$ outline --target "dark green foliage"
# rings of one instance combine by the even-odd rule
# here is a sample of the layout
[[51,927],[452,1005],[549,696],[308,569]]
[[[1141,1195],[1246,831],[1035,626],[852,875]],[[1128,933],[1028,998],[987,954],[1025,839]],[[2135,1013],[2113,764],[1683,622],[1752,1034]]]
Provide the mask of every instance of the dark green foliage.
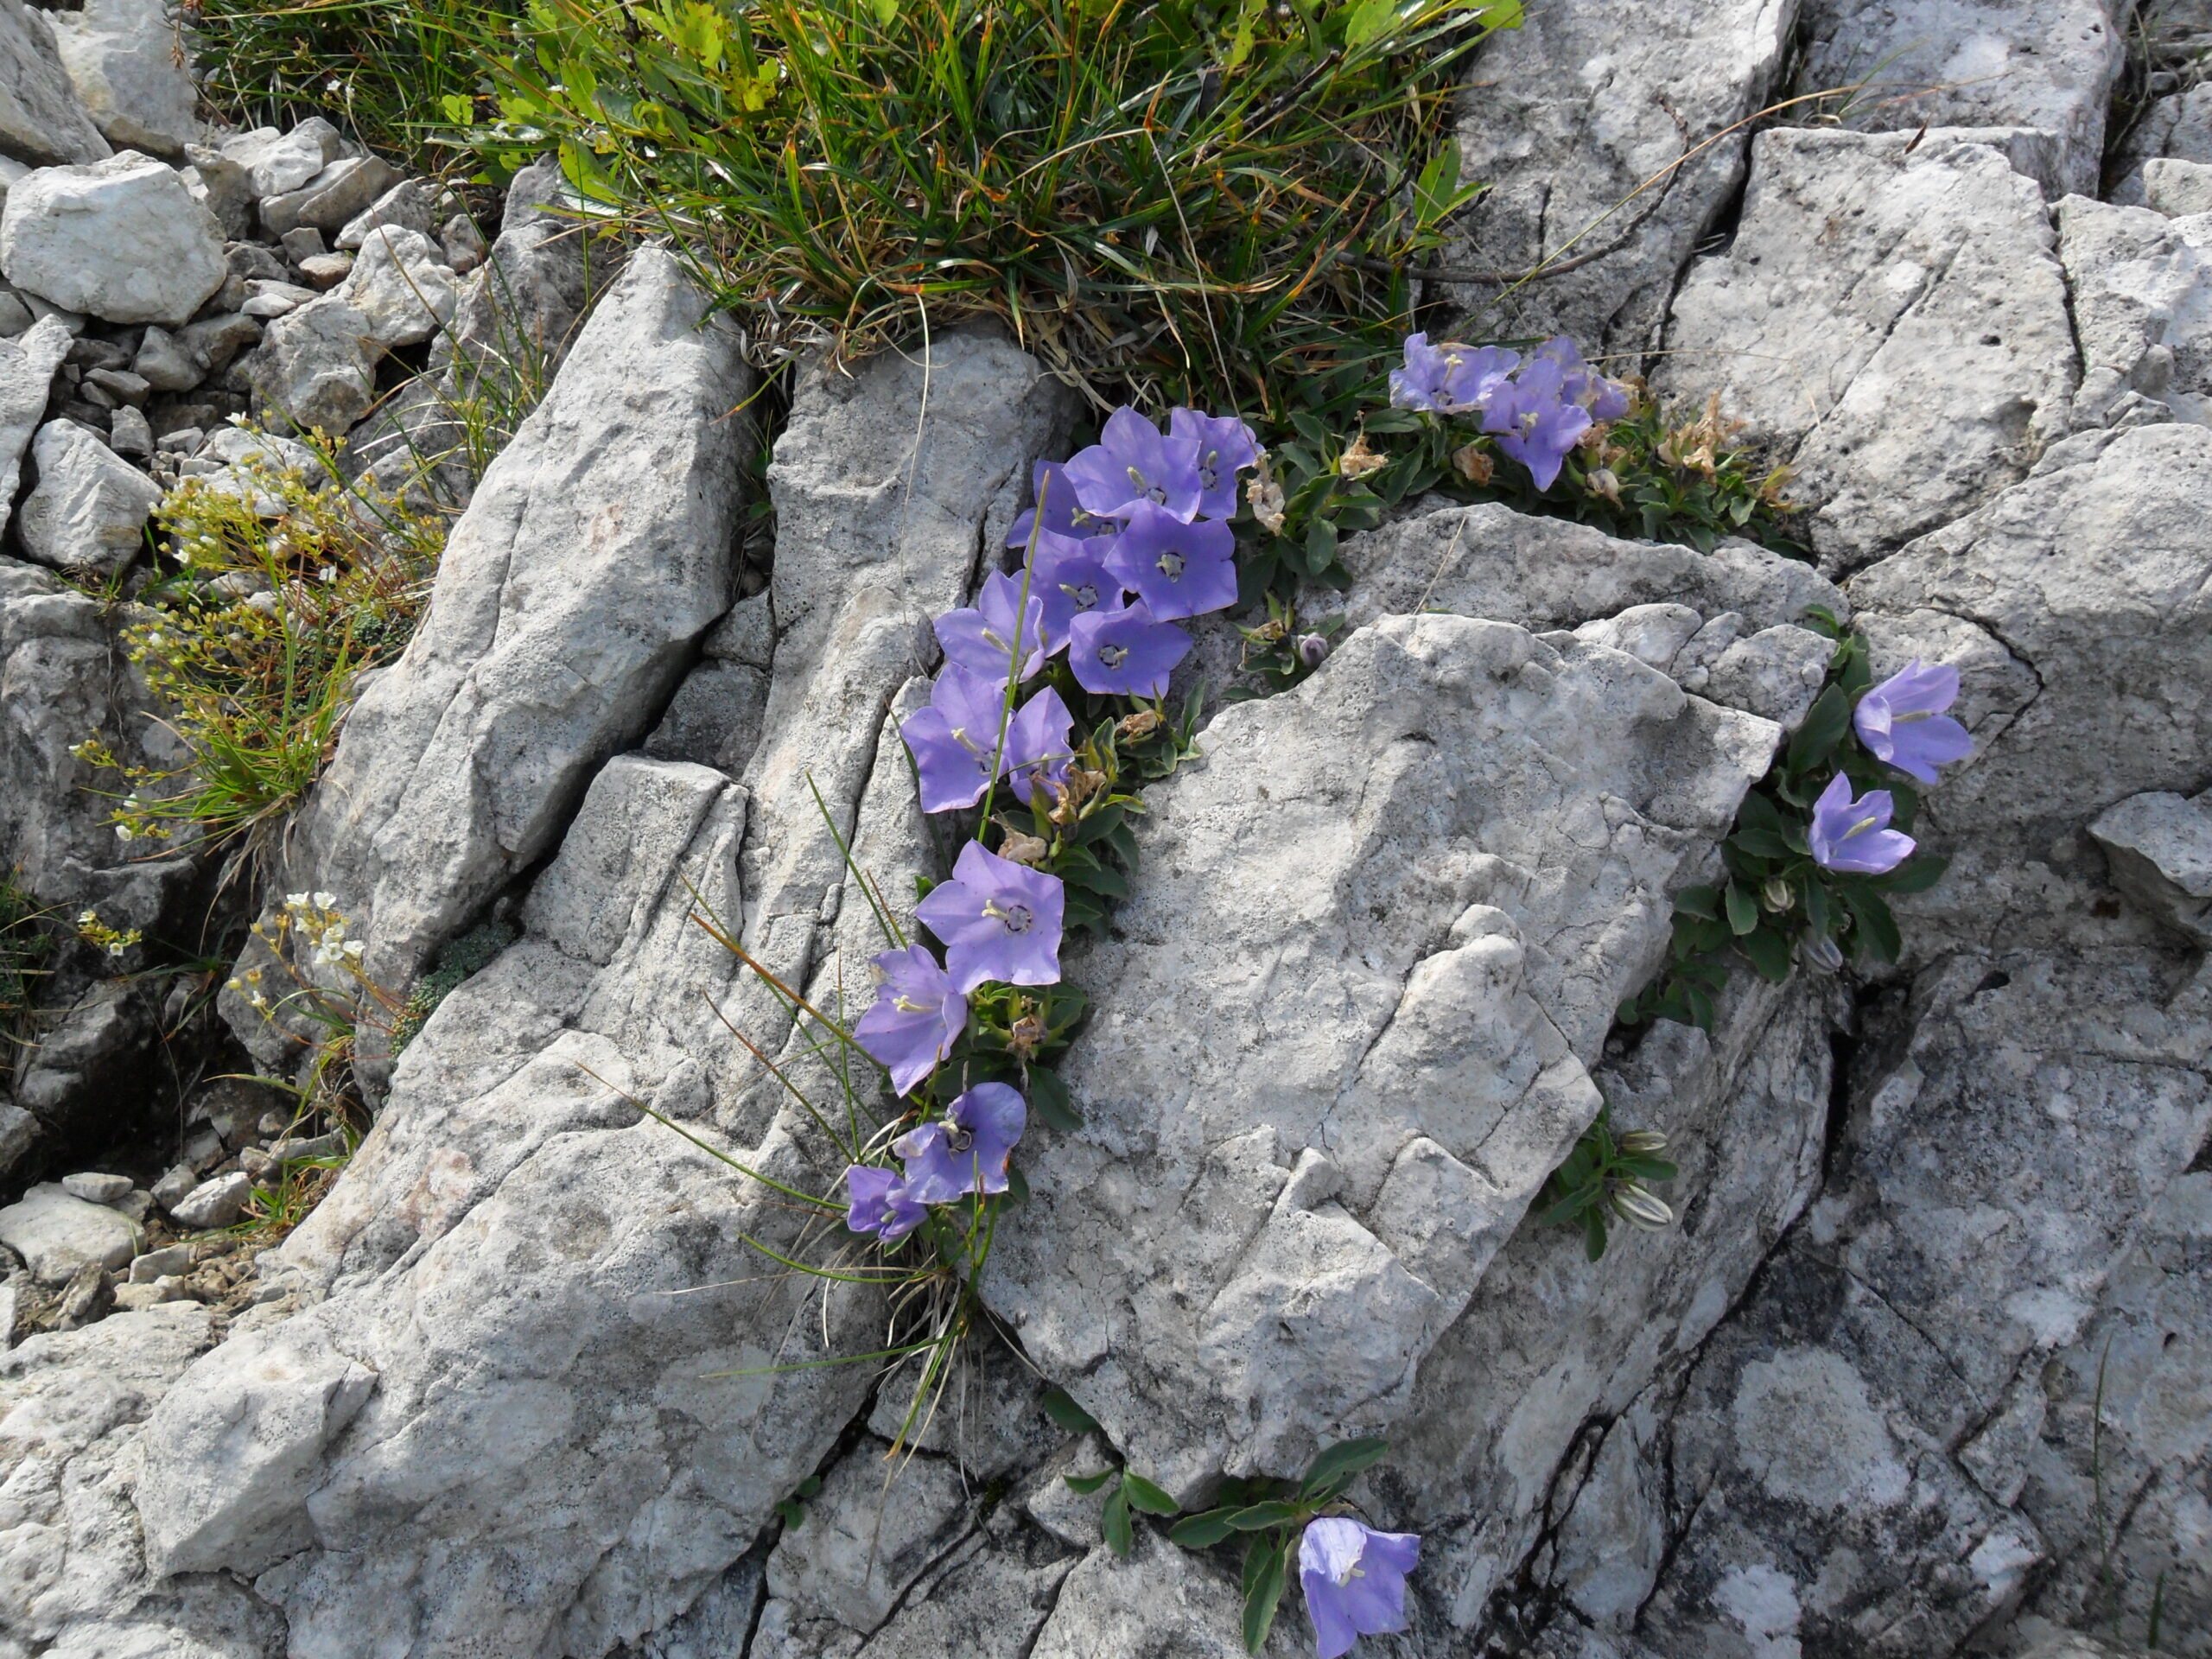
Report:
[[0,875],[0,1079],[4,1079],[13,1061],[16,1048],[27,1041],[35,1006],[35,988],[54,944],[54,936],[46,925],[47,912],[17,885],[12,875]]
[[391,1050],[395,1058],[416,1036],[433,1012],[453,990],[486,965],[518,938],[518,931],[509,923],[492,920],[459,937],[441,949],[431,970],[418,979],[391,1033]]
[[1639,1227],[1663,1226],[1671,1212],[1643,1187],[1643,1182],[1673,1180],[1678,1173],[1676,1166],[1656,1155],[1667,1145],[1662,1136],[1643,1130],[1615,1135],[1607,1106],[1580,1139],[1573,1151],[1548,1182],[1540,1220],[1546,1224],[1569,1224],[1583,1229],[1588,1260],[1600,1260],[1607,1247],[1610,1224],[1616,1219]]

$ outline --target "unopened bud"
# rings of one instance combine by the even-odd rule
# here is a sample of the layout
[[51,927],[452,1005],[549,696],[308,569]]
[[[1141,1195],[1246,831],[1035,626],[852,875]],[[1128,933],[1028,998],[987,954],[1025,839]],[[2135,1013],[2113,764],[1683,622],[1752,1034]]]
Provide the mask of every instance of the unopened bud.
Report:
[[1328,655],[1331,648],[1326,637],[1318,633],[1308,633],[1299,638],[1296,644],[1297,653],[1301,663],[1309,669],[1317,668]]
[[1787,912],[1795,901],[1794,889],[1788,881],[1778,876],[1768,880],[1763,886],[1762,897],[1765,906],[1770,912],[1780,913]]
[[1832,974],[1840,970],[1844,963],[1843,953],[1833,938],[1827,936],[1807,933],[1799,941],[1799,955],[1808,966],[1820,972]]
[[1668,1145],[1667,1137],[1660,1132],[1647,1130],[1632,1130],[1621,1135],[1618,1142],[1622,1152],[1632,1154],[1654,1154],[1664,1151]]
[[1610,1196],[1611,1205],[1620,1219],[1630,1225],[1644,1230],[1656,1230],[1670,1225],[1674,1217],[1670,1206],[1636,1182],[1624,1182],[1615,1186]]

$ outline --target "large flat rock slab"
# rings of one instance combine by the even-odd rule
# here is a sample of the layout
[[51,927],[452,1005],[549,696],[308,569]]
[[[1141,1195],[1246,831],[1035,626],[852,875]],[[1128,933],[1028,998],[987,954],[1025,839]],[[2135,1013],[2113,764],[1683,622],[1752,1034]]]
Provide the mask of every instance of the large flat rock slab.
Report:
[[1696,263],[1675,302],[1665,359],[1654,381],[1663,395],[1700,402],[1718,391],[1724,416],[1745,423],[1740,435],[1795,465],[1791,496],[1816,508],[1810,530],[1827,564],[1850,569],[1965,513],[2026,473],[2044,444],[2065,434],[2078,368],[2055,238],[2037,187],[1993,146],[1955,137],[1781,130],[1759,135],[1739,228],[1729,250]]
[[[1736,127],[1768,99],[1792,34],[1795,0],[1718,0],[1711,5],[1655,8],[1628,0],[1558,0],[1529,7],[1520,27],[1492,35],[1473,63],[1457,113],[1461,178],[1491,187],[1463,218],[1444,263],[1500,273],[1503,279],[1448,289],[1483,338],[1572,334],[1587,353],[1640,353],[1654,346],[1673,289],[1697,242],[1713,227],[1741,181],[1747,137]],[[1554,260],[1577,265],[1522,284],[1510,279]]]
[[1215,1471],[1294,1473],[1321,1443],[1386,1428],[1405,1409],[1417,1366],[1599,1102],[1588,1074],[1618,999],[1656,968],[1667,936],[1672,887],[1694,878],[1776,743],[1773,723],[1709,705],[1623,652],[1474,618],[1392,615],[1356,632],[1296,692],[1225,710],[1206,731],[1207,764],[1153,791],[1141,878],[1108,940],[1071,953],[1071,976],[1093,988],[1096,1011],[1066,1071],[1088,1127],[1041,1149],[1028,1165],[1033,1198],[1001,1229],[986,1293],[1047,1374],[1063,1379],[1139,1469],[1189,1494]]

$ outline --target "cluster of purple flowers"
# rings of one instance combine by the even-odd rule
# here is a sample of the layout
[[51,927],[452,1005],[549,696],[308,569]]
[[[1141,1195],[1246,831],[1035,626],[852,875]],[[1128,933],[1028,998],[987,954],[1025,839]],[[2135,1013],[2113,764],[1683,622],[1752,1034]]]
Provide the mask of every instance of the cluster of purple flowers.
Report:
[[1523,357],[1501,346],[1471,347],[1451,341],[1432,346],[1425,334],[1414,334],[1405,340],[1403,366],[1389,374],[1391,403],[1397,407],[1449,416],[1480,413],[1483,431],[1494,435],[1500,448],[1527,468],[1538,489],[1548,489],[1555,480],[1567,455],[1592,425],[1624,416],[1630,408],[1627,388],[1590,368],[1572,340],[1563,336],[1548,340]]
[[[1022,802],[1065,780],[1074,759],[1072,711],[1050,684],[1019,700],[1020,687],[1064,651],[1075,681],[1090,693],[1156,698],[1192,642],[1175,621],[1232,605],[1237,593],[1232,531],[1238,472],[1259,461],[1257,440],[1241,420],[1175,409],[1167,435],[1127,407],[1109,416],[1100,442],[1064,463],[1039,463],[1033,477],[1035,505],[1014,524],[1008,544],[1030,550],[1020,573],[993,572],[974,605],[945,613],[933,625],[945,658],[927,706],[906,720],[900,731],[915,760],[925,812],[972,808],[1002,779]],[[966,1025],[969,995],[986,982],[1033,987],[1058,982],[1065,893],[1059,879],[969,842],[916,913],[945,946],[943,962],[920,944],[876,957],[877,999],[855,1027],[855,1040],[887,1069],[897,1093],[909,1095],[948,1056]],[[963,1093],[942,1122],[929,1122],[893,1143],[906,1173],[855,1164],[848,1170],[849,1227],[891,1243],[918,1226],[930,1205],[1006,1189],[1005,1160],[1027,1121],[1019,1093],[989,1083]]]
[[[1860,742],[1879,760],[1926,785],[1936,782],[1939,766],[1963,759],[1972,753],[1972,739],[1961,723],[1946,713],[1958,696],[1961,678],[1955,667],[1916,661],[1863,695],[1854,711],[1853,726]],[[1850,779],[1840,772],[1815,801],[1809,839],[1815,861],[1826,869],[1848,874],[1882,874],[1895,869],[1916,850],[1915,839],[1890,828],[1895,804],[1891,791],[1873,790],[1854,799]]]

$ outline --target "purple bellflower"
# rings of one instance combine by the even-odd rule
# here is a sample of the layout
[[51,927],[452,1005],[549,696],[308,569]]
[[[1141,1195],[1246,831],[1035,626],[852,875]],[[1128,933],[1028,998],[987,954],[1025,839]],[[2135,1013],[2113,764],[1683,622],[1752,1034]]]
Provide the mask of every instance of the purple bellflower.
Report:
[[1515,379],[1498,387],[1491,398],[1483,429],[1497,435],[1498,446],[1528,469],[1538,489],[1548,489],[1557,477],[1567,453],[1592,423],[1590,410],[1563,397],[1564,372],[1555,359],[1536,358],[1523,365]]
[[1937,766],[1965,758],[1973,752],[1973,740],[1961,722],[1945,714],[1959,695],[1960,677],[1956,668],[1945,664],[1927,665],[1916,658],[1902,671],[1864,694],[1854,713],[1854,728],[1862,744],[1879,759],[1926,785],[1937,782]]
[[854,1164],[844,1173],[849,1193],[848,1228],[854,1232],[875,1236],[882,1243],[892,1243],[911,1232],[927,1217],[926,1205],[910,1193],[905,1182],[888,1170]]
[[1404,341],[1404,367],[1389,374],[1390,402],[1396,406],[1449,415],[1482,407],[1521,361],[1516,353],[1501,347],[1471,348],[1453,341],[1431,346],[1425,334],[1414,334]]
[[1140,504],[1103,562],[1108,574],[1139,594],[1154,620],[1163,621],[1198,615],[1234,604],[1237,592],[1234,534],[1226,522],[1202,519],[1185,524],[1148,504]]
[[1188,440],[1198,445],[1197,473],[1200,493],[1198,511],[1202,518],[1227,520],[1234,516],[1237,505],[1237,473],[1257,463],[1262,451],[1250,428],[1235,416],[1214,417],[1189,408],[1177,408],[1170,411],[1170,437]]
[[1011,861],[971,841],[963,847],[955,864],[953,879],[935,887],[917,906],[916,915],[946,944],[947,968],[955,987],[965,994],[988,979],[1017,985],[1052,984],[1060,978],[1058,956],[1065,916],[1065,887],[1058,878]]
[[1007,1161],[1026,1128],[1026,1104],[1018,1090],[1003,1083],[982,1083],[952,1101],[944,1121],[925,1123],[893,1141],[893,1150],[905,1160],[907,1192],[925,1204],[946,1203],[970,1193],[996,1194],[1008,1190]]
[[1155,426],[1132,408],[1116,409],[1104,424],[1101,442],[1080,452],[1064,465],[1063,472],[1074,486],[1078,504],[1090,513],[1123,517],[1138,503],[1148,501],[1186,523],[1197,514],[1200,494],[1198,442],[1185,437],[1163,437]]
[[1084,539],[1113,534],[1118,527],[1114,518],[1090,512],[1079,504],[1072,481],[1066,476],[1063,463],[1039,461],[1033,468],[1033,505],[1016,518],[1008,535],[1008,546],[1027,550],[1033,532],[1073,539]]
[[947,612],[937,619],[934,628],[948,659],[985,678],[1004,683],[1016,660],[1017,648],[1024,654],[1013,677],[1026,680],[1043,665],[1043,605],[1033,590],[1024,604],[1021,577],[995,571],[985,582],[976,606]]
[[1095,612],[1076,617],[1071,626],[1068,663],[1080,685],[1094,694],[1117,694],[1141,697],[1164,696],[1171,671],[1192,650],[1192,636],[1173,624],[1155,621],[1147,606],[1140,600],[1113,612]]
[[1590,368],[1570,337],[1560,336],[1548,340],[1531,353],[1531,360],[1548,359],[1558,363],[1561,371],[1561,395],[1565,400],[1584,406],[1596,422],[1617,420],[1626,415],[1630,405],[1627,388]]
[[1071,733],[1073,716],[1056,690],[1048,684],[1027,700],[1009,722],[1006,748],[1006,766],[1014,780],[1018,798],[1027,801],[1039,783],[1064,781],[1072,760]]
[[923,810],[930,813],[973,806],[996,777],[1014,773],[1025,800],[1039,778],[1058,781],[1073,757],[1070,739],[1072,716],[1055,690],[1047,686],[1029,699],[1007,721],[1003,752],[1000,748],[1000,728],[1004,711],[1005,686],[949,662],[932,687],[931,705],[908,717],[899,730],[916,761]]
[[880,980],[876,1001],[860,1019],[854,1029],[855,1039],[868,1054],[888,1068],[895,1092],[902,1096],[927,1077],[959,1037],[967,1016],[967,1000],[926,948],[918,944],[875,956],[871,966]]
[[1889,828],[1894,804],[1891,791],[1876,790],[1854,801],[1849,778],[1840,772],[1816,800],[1809,838],[1815,861],[1824,868],[1842,873],[1881,874],[1895,868],[1915,851],[1915,840]]
[[1315,1630],[1319,1659],[1338,1659],[1351,1649],[1358,1635],[1396,1632],[1408,1628],[1403,1608],[1406,1577],[1417,1565],[1421,1541],[1416,1535],[1379,1532],[1350,1517],[1322,1516],[1309,1522],[1300,1543],[1300,1573],[1307,1611]]
[[1031,558],[1032,593],[1042,604],[1047,656],[1055,654],[1067,645],[1072,620],[1084,613],[1119,607],[1121,585],[1108,575],[1103,560],[1116,543],[1107,538],[1076,539],[1048,531],[1040,534]]

